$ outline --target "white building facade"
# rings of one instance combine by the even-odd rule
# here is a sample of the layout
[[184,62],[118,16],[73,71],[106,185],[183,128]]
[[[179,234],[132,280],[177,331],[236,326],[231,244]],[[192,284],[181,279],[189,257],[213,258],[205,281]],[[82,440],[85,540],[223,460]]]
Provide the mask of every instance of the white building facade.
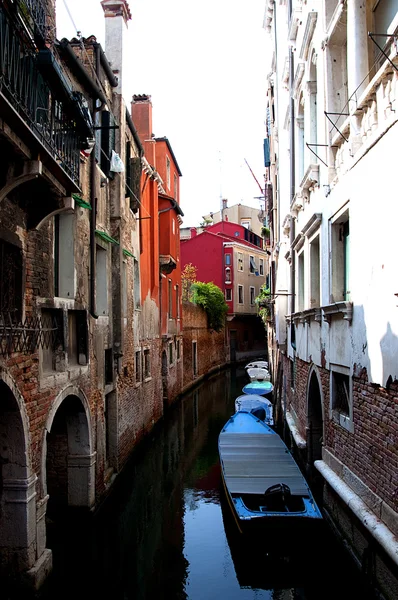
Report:
[[310,473],[323,483],[323,505],[349,543],[366,573],[387,598],[398,597],[398,388],[398,285],[395,263],[395,226],[398,216],[394,178],[396,147],[398,136],[398,0],[267,0],[264,24],[272,39],[273,58],[268,78],[267,131],[271,162],[267,172],[266,204],[271,230],[270,282],[273,301],[272,327],[269,332],[269,355],[278,391],[277,405],[280,415],[284,415],[294,443]]

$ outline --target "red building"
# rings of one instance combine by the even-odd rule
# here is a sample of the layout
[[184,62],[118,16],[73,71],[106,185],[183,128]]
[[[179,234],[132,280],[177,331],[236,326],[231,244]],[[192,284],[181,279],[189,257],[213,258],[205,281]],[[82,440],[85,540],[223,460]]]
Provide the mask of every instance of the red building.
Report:
[[179,231],[182,213],[179,203],[179,180],[181,172],[169,141],[166,137],[155,138],[152,131],[152,108],[151,97],[147,95],[134,95],[132,106],[132,117],[144,148],[144,170],[141,189],[140,222],[141,303],[143,313],[141,339],[140,344],[145,356],[151,355],[151,393],[158,397],[160,386],[163,403],[167,403],[181,391],[182,383],[182,339],[180,237]]
[[255,300],[259,293],[261,287],[266,281],[265,264],[266,252],[263,248],[263,239],[241,225],[226,221],[222,221],[207,228],[201,234],[196,234],[196,229],[191,230],[191,239],[181,241],[181,253],[182,269],[190,262],[196,269],[197,281],[212,282],[223,290],[228,308],[227,320],[232,361],[254,353],[266,353],[265,342],[265,331],[261,320],[258,316],[258,309]]

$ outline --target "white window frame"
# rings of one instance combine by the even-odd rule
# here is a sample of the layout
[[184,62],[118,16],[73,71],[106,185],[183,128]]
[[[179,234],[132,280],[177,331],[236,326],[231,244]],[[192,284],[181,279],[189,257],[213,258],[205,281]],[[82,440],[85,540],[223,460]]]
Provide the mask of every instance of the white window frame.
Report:
[[[243,305],[244,303],[244,286],[239,284],[238,287],[238,304]],[[240,296],[241,295],[241,299],[240,301]],[[240,294],[240,290],[241,290],[241,294]]]
[[[346,430],[352,433],[354,432],[353,413],[353,388],[352,375],[349,367],[334,364],[330,364],[330,398],[329,413],[330,419],[337,423]],[[334,407],[335,390],[336,386],[335,378],[335,374],[338,374],[347,376],[349,380],[348,399],[348,415],[342,412]]]
[[[225,298],[227,302],[231,302],[232,300],[232,289],[230,288],[226,288],[225,291]],[[230,296],[228,299],[228,295]]]
[[237,252],[237,270],[241,272],[245,271],[244,270],[244,266],[243,253],[241,252]]
[[259,261],[259,272],[260,276],[263,276],[264,274],[264,259],[260,258]]
[[[250,305],[253,306],[255,305],[255,288],[254,286],[250,286],[249,288],[250,298]],[[252,300],[253,298],[253,302]]]

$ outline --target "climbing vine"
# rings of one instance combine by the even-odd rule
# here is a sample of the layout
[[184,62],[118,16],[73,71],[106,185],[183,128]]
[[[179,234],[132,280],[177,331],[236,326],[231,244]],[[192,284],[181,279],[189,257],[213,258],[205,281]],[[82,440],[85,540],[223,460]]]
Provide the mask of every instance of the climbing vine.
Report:
[[225,318],[228,308],[222,290],[212,282],[208,283],[197,282],[192,285],[192,302],[202,307],[206,311],[208,319],[208,324],[209,328],[217,332],[221,331],[225,325]]

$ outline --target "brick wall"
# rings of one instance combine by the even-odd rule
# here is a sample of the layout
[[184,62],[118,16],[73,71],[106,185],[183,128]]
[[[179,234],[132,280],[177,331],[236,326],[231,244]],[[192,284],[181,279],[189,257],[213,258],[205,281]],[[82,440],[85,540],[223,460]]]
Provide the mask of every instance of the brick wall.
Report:
[[[229,347],[225,342],[226,335],[224,329],[217,333],[208,329],[207,322],[207,315],[203,309],[189,302],[183,302],[183,365],[184,379],[183,384],[184,388],[196,379],[206,374],[212,369],[223,366],[229,361]],[[193,342],[197,343],[197,373],[195,377],[193,370]]]
[[[324,424],[324,447],[339,460],[378,496],[394,510],[398,512],[398,382],[393,382],[389,389],[369,383],[366,371],[354,372],[352,397],[353,409],[353,431],[349,431],[334,420],[330,412],[330,370],[317,367],[322,389]],[[287,410],[293,408],[297,416],[297,426],[302,437],[306,439],[307,413],[307,397],[308,379],[312,365],[296,358],[296,366],[295,389],[292,389],[290,379],[290,361],[286,356],[281,355],[284,374],[286,378],[286,388]]]

